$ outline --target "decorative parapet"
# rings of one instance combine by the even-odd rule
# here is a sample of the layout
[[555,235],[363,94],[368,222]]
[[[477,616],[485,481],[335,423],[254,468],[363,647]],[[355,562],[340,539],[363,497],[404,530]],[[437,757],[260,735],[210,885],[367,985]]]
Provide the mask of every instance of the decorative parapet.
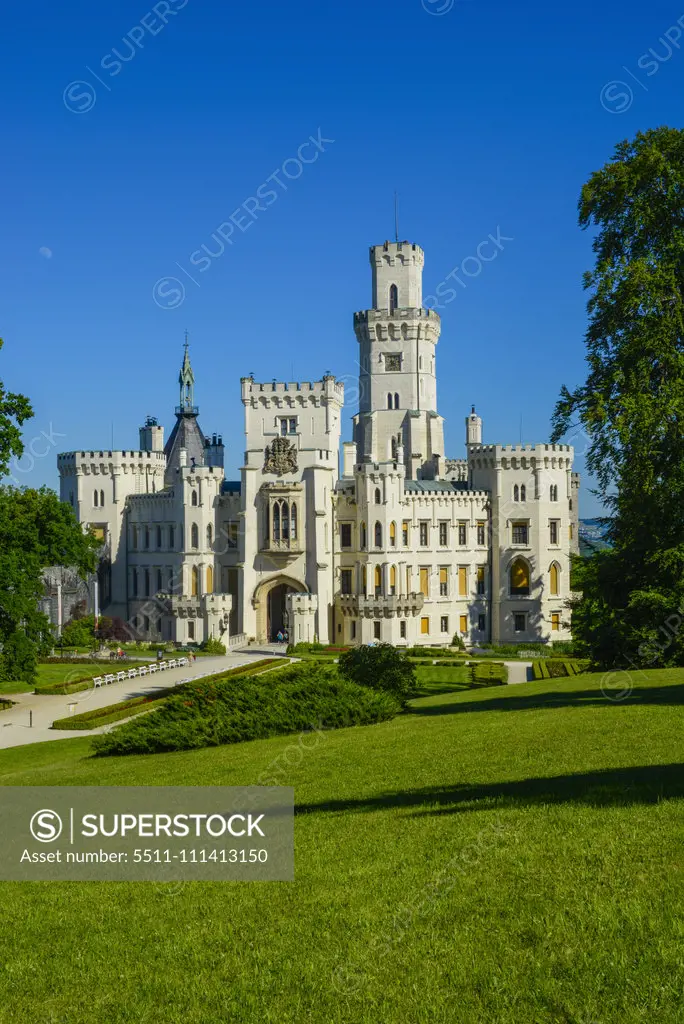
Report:
[[406,595],[392,596],[377,596],[337,594],[335,600],[336,604],[343,615],[354,617],[375,618],[387,618],[394,617],[405,618],[418,615],[423,609],[425,598],[422,593],[411,593]]

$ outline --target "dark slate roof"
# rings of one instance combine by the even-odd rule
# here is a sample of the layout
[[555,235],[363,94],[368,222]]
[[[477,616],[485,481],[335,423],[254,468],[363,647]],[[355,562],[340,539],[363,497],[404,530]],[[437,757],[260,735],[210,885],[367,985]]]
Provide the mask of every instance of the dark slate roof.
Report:
[[205,439],[197,420],[196,413],[177,413],[177,421],[167,442],[164,451],[167,458],[167,464],[165,481],[167,485],[174,482],[180,463],[180,450],[184,448],[187,452],[187,466],[191,467],[193,463],[198,466],[203,465],[205,460]]
[[404,486],[405,492],[422,492],[427,493],[460,491],[469,490],[467,481],[423,480],[406,480]]
[[222,485],[221,492],[225,494],[226,493],[241,493],[241,481],[224,481]]

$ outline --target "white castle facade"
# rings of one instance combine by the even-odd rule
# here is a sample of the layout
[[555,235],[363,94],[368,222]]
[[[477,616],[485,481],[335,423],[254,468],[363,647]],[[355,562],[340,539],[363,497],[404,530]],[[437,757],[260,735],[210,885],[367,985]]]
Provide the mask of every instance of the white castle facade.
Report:
[[422,307],[423,252],[415,243],[389,243],[371,248],[372,307],[353,316],[359,351],[359,411],[354,417],[354,438],[340,446],[344,387],[331,374],[314,383],[257,383],[252,376],[241,378],[246,443],[240,481],[225,480],[222,437],[205,437],[200,429],[187,343],[180,378],[180,399],[174,429],[165,445],[163,428],[152,418],[141,429],[138,451],[75,451],[58,456],[62,500],[72,504],[80,521],[94,529],[104,542],[98,589],[102,613],[126,620],[135,634],[145,639],[196,643],[214,635],[225,643],[271,640],[284,628],[292,641],[445,645],[457,632],[467,643],[569,640],[570,554],[578,548],[578,475],[572,471],[573,449],[564,445],[517,446],[482,443],[482,422],[474,409],[466,418],[465,459],[445,458],[442,420],[437,411],[436,349],[441,327],[437,312]]

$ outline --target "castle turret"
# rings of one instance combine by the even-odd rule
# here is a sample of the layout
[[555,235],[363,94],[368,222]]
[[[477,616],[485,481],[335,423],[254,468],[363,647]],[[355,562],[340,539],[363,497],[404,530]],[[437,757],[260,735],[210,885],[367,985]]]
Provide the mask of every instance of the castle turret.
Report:
[[471,414],[465,418],[466,432],[466,446],[473,444],[482,444],[482,419],[476,413],[474,404],[471,410]]
[[164,428],[158,422],[157,417],[148,416],[143,427],[141,427],[139,432],[140,440],[140,451],[161,452],[164,450]]
[[188,341],[186,336],[184,358],[179,377],[180,393],[180,403],[176,410],[176,423],[164,450],[167,458],[166,479],[167,486],[173,484],[181,464],[181,452],[185,451],[186,464],[190,467],[205,465],[205,453],[207,443],[198,423],[199,408],[194,404],[194,389],[195,379],[190,362]]

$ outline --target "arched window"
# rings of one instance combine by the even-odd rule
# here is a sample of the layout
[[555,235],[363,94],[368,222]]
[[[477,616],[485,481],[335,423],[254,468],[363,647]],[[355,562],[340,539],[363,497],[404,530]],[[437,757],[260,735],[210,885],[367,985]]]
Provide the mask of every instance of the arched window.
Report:
[[516,502],[520,500],[519,488],[517,484],[514,487],[513,497]]
[[387,399],[387,408],[391,410],[393,406],[392,399],[392,394],[388,392]]
[[207,569],[206,580],[206,592],[211,595],[214,591],[214,574],[213,567],[209,566]]
[[290,530],[291,540],[294,541],[297,539],[297,508],[296,503],[293,502],[291,506],[290,513]]
[[521,485],[520,492],[520,500],[524,502],[525,500],[526,502],[526,487],[525,485]]
[[396,545],[396,525],[395,521],[390,523],[389,532],[390,546],[395,547]]
[[98,491],[96,490],[95,489],[93,496],[93,503],[94,507],[98,507],[99,499]]
[[394,408],[397,409],[399,408],[399,394],[395,392],[394,399]]
[[392,284],[389,290],[389,309],[390,313],[394,312],[398,306],[398,289],[396,285]]
[[197,524],[192,524],[191,531],[191,548],[195,549],[199,549],[199,533]]
[[197,491],[193,489],[191,499],[191,505],[196,507],[198,504],[198,498]]
[[382,547],[382,527],[380,522],[376,522],[374,529],[374,542],[375,546],[379,548]]
[[512,596],[528,596],[530,591],[530,585],[529,568],[526,562],[522,558],[518,558],[512,563],[509,571],[510,587],[510,592]]
[[549,571],[550,594],[553,596],[558,596],[560,592],[560,572],[558,564],[554,562],[551,565]]
[[396,566],[392,565],[390,569],[390,596],[394,596],[396,593]]
[[283,541],[289,541],[290,537],[290,525],[289,506],[285,501],[281,501],[280,503],[281,533],[281,537]]
[[362,594],[365,596],[367,593],[367,568],[364,564],[362,567]]
[[365,521],[360,524],[360,548],[365,549],[367,545],[367,534]]
[[550,501],[558,501],[558,487],[555,483],[550,486]]
[[572,499],[569,499],[569,510],[572,511],[573,507],[573,503]]
[[375,488],[375,504],[380,504],[382,503],[381,492],[379,488]]
[[191,596],[198,596],[199,590],[199,569],[196,565],[192,567],[191,582]]
[[381,596],[382,592],[382,571],[379,565],[375,567],[374,574],[374,583],[375,595],[376,597]]
[[280,529],[280,503],[278,502],[273,505],[273,541],[279,541],[281,536]]
[[162,530],[161,526],[156,526],[156,543],[157,549],[161,549],[162,545]]
[[105,503],[105,501],[104,490],[100,490],[100,506],[103,507]]
[[208,550],[211,550],[213,546],[213,528],[211,524],[209,524],[206,529],[206,546]]

